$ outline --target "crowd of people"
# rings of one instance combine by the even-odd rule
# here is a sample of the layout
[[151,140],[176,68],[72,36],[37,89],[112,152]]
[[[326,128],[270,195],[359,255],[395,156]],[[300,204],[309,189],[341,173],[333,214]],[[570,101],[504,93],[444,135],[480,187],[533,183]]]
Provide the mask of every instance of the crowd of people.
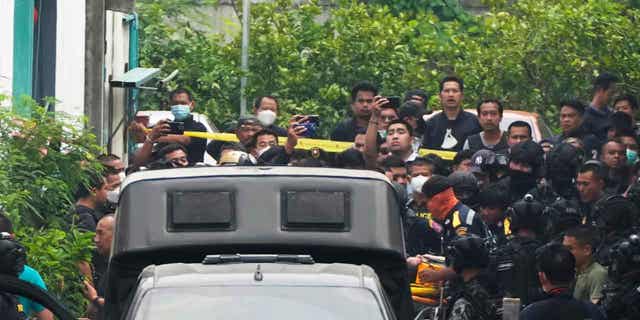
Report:
[[[274,95],[255,98],[252,115],[244,115],[224,130],[236,135],[238,142],[227,142],[190,137],[174,131],[174,122],[180,122],[184,130],[206,132],[206,127],[193,119],[194,101],[189,91],[180,88],[169,95],[173,119],[150,123],[132,122],[128,130],[140,145],[129,167],[115,155],[103,155],[99,159],[106,169],[104,175],[94,177],[89,185],[78,187],[73,220],[81,229],[94,232],[97,251],[92,262],[79,266],[85,277],[85,296],[90,302],[92,315],[104,304],[104,285],[101,281],[106,268],[114,226],[113,212],[118,200],[118,190],[126,174],[136,171],[201,166],[207,152],[219,165],[244,165],[334,167],[355,170],[377,170],[395,184],[405,204],[404,225],[408,268],[424,283],[447,283],[447,319],[495,319],[508,308],[503,305],[504,298],[517,299],[521,319],[636,319],[640,309],[640,239],[637,235],[640,195],[639,128],[635,121],[638,104],[632,95],[616,94],[617,77],[604,73],[594,80],[592,101],[586,104],[576,99],[558,102],[560,131],[558,135],[534,142],[532,125],[525,121],[514,121],[502,132],[504,107],[499,98],[478,101],[475,114],[463,109],[464,81],[456,76],[445,77],[439,84],[442,111],[433,114],[425,107],[430,97],[423,89],[410,90],[399,100],[379,95],[376,86],[368,82],[357,83],[351,90],[350,117],[337,124],[330,136],[331,140],[353,143],[351,147],[339,153],[328,153],[321,149],[301,150],[296,148],[300,138],[317,138],[309,125],[310,115],[292,115],[286,128],[278,127],[279,103]],[[417,269],[425,253],[446,257],[446,267],[439,269]],[[443,159],[435,149],[455,152],[453,159]],[[50,319],[38,313],[41,309],[31,308],[40,319]],[[0,219],[3,232],[12,232]]]

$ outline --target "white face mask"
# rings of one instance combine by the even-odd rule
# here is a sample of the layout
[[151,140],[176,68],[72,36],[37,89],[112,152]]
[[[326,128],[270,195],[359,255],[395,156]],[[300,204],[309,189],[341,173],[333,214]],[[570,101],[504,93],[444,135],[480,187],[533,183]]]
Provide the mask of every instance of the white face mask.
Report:
[[122,172],[118,173],[118,175],[120,179],[121,182],[125,182],[124,181],[126,177],[126,176],[125,172]]
[[265,126],[270,126],[275,122],[276,118],[276,113],[270,110],[264,110],[257,113],[257,118],[262,125]]
[[119,190],[109,190],[111,191],[107,191],[107,200],[108,202],[113,204],[117,204],[119,200]]

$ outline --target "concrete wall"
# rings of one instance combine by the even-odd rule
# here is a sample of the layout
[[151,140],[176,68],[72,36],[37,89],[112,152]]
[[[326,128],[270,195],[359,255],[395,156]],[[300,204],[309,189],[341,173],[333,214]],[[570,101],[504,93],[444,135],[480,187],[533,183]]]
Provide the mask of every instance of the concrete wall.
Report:
[[56,104],[56,111],[60,111],[76,117],[80,117],[85,115],[84,103],[84,79],[85,45],[85,1],[72,1],[64,0],[58,2],[57,12],[56,59],[56,80],[55,96],[58,101]]

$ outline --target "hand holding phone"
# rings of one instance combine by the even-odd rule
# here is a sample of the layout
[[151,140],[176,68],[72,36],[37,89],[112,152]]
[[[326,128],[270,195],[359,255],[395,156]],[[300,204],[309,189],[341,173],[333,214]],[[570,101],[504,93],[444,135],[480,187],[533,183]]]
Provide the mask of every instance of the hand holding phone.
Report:
[[294,126],[298,126],[303,127],[306,129],[302,134],[303,137],[311,138],[316,136],[317,129],[319,128],[320,121],[320,117],[317,115],[307,115],[305,116],[297,116],[294,118],[297,123],[298,124]]
[[182,135],[184,132],[184,122],[179,122],[173,121],[168,123],[170,127],[171,130],[170,130],[169,134]]

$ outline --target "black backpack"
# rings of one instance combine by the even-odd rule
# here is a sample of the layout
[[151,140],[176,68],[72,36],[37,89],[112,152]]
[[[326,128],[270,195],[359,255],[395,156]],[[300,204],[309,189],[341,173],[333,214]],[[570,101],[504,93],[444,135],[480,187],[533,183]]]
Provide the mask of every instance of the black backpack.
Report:
[[490,265],[490,270],[498,284],[499,289],[499,294],[505,297],[511,297],[520,298],[521,305],[525,306],[536,300],[535,298],[542,290],[537,275],[535,255],[535,250],[542,245],[539,241],[517,238],[512,238],[510,242],[498,249],[492,257]]

